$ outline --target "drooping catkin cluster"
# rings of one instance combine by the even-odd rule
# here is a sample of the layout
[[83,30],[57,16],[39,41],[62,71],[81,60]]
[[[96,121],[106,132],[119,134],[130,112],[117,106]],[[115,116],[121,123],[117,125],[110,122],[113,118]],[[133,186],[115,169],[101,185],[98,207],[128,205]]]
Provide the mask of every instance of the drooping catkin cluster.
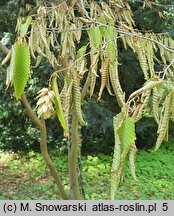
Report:
[[39,98],[36,105],[37,109],[37,113],[39,118],[44,117],[42,118],[47,119],[51,117],[54,113],[53,103],[54,101],[54,92],[50,90],[47,89],[49,88],[42,88],[38,93],[40,94],[36,97]]

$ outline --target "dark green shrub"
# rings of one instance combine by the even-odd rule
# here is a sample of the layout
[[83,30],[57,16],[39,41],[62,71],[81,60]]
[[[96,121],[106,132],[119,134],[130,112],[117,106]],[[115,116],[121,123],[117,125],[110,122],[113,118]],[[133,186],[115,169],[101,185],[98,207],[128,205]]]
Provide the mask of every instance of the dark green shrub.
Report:
[[[82,136],[83,140],[82,145],[82,153],[86,154],[93,153],[93,154],[100,153],[109,154],[112,152],[114,144],[114,135],[113,128],[112,119],[115,114],[115,113],[110,110],[108,106],[107,108],[105,103],[105,105],[96,101],[92,99],[87,102],[84,107],[84,111],[86,119],[88,123],[88,125],[87,126],[82,128]],[[112,107],[111,105],[110,108]]]

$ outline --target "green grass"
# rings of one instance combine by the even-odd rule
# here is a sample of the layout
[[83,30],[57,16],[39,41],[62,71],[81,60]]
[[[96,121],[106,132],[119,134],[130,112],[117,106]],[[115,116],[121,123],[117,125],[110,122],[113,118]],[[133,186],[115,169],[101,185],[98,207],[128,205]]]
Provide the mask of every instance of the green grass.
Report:
[[[17,154],[0,152],[0,200],[5,199],[21,200],[36,199],[60,199],[58,190],[54,183],[49,171],[44,163],[41,155],[31,152],[25,156],[21,156]],[[137,169],[136,173],[139,180],[139,183],[134,182],[126,163],[125,170],[125,177],[116,195],[116,199],[123,200],[132,200],[136,199],[143,200],[147,199],[150,200],[155,199],[170,200],[174,199],[174,147],[173,143],[169,143],[156,152],[150,153],[143,151],[138,152],[136,165]],[[85,193],[85,199],[101,200],[105,199],[109,199],[110,185],[110,168],[112,161],[111,156],[100,155],[96,156],[91,156],[83,157],[82,170],[84,191]],[[61,156],[55,157],[53,154],[52,157],[58,169],[60,170],[63,182],[67,190],[69,190],[68,179],[68,175],[67,156]]]

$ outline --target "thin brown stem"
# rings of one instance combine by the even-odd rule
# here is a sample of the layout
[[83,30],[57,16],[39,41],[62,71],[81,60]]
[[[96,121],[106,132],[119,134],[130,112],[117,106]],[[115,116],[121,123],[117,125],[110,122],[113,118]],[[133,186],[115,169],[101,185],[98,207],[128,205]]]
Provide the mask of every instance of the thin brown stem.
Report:
[[33,111],[29,103],[25,94],[23,93],[21,97],[22,104],[23,104],[26,110],[28,115],[36,126],[40,129],[41,129],[42,125],[41,121],[39,119]]
[[59,189],[60,194],[63,199],[68,199],[68,197],[65,192],[64,188],[62,184],[61,179],[56,168],[49,155],[47,147],[46,129],[45,122],[44,120],[41,121],[35,114],[32,109],[27,99],[25,94],[23,94],[21,98],[21,100],[27,112],[27,113],[32,120],[35,124],[38,128],[39,127],[41,134],[41,143],[40,148],[41,146],[41,152],[43,156],[45,162],[49,168],[52,175]]
[[78,178],[77,163],[78,157],[77,159],[78,147],[78,122],[77,117],[75,112],[73,110],[72,116],[71,133],[71,144],[69,154],[69,168],[70,184],[72,199],[76,200],[80,200],[81,199],[80,188]]
[[48,153],[47,144],[46,139],[47,141],[46,134],[46,130],[45,121],[46,120],[42,119],[41,136],[41,152],[43,156],[45,162],[49,168],[53,177],[54,177],[54,179],[59,189],[60,194],[63,199],[68,200],[68,197],[66,193],[62,184],[61,179],[57,170]]
[[174,59],[172,59],[172,60],[169,65],[168,65],[164,71],[162,79],[163,81],[167,73],[169,68],[174,64]]

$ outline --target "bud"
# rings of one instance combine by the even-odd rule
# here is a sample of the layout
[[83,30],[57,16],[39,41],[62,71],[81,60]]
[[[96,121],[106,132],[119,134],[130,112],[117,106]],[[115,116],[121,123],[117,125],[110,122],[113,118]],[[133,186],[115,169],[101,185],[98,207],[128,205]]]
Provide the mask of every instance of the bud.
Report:
[[54,92],[50,90],[47,89],[49,88],[45,88],[41,89],[38,93],[37,99],[38,98],[39,98],[36,105],[37,109],[37,113],[39,118],[42,117],[45,119],[50,118],[54,113],[53,103],[54,101]]

